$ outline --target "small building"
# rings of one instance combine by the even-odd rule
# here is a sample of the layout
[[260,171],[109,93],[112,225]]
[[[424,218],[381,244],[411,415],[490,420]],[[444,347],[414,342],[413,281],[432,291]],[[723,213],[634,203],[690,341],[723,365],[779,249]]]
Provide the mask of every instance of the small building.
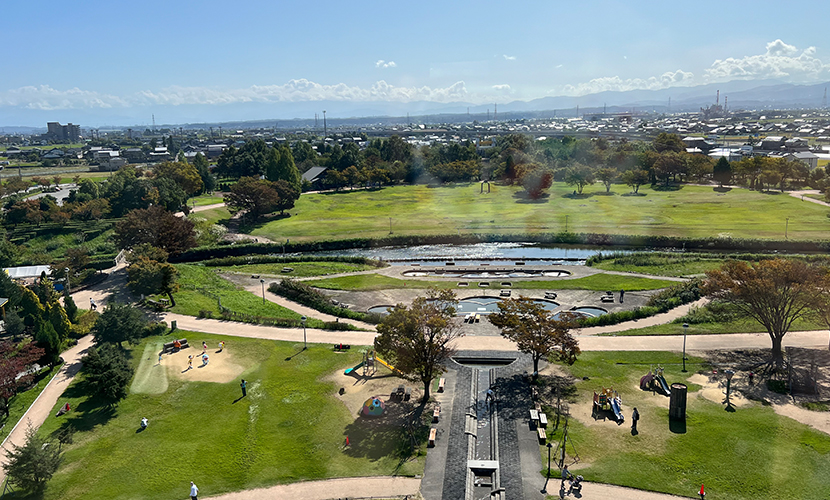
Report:
[[146,161],[146,156],[144,152],[141,148],[129,148],[123,151],[123,155],[129,162],[134,163],[140,163]]
[[317,166],[311,168],[302,175],[302,182],[308,181],[311,185],[313,190],[319,190],[323,188],[322,181],[324,174],[327,169],[326,167],[321,167]]
[[785,142],[785,138],[781,136],[768,136],[761,140],[760,148],[761,150],[770,151],[779,151],[783,147]]
[[807,140],[799,137],[795,137],[791,139],[784,142],[784,148],[789,152],[809,151],[809,144]]
[[791,158],[799,161],[806,164],[811,171],[815,169],[818,165],[818,161],[819,157],[815,154],[808,151],[799,151],[801,152],[790,153],[784,156],[787,158]]

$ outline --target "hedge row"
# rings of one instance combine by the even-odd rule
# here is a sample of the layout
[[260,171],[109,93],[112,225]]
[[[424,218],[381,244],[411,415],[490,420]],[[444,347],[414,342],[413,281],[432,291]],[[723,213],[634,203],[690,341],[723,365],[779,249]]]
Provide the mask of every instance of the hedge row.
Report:
[[288,279],[284,279],[279,282],[274,282],[269,285],[268,290],[270,292],[314,309],[321,312],[335,316],[362,321],[375,324],[379,323],[382,318],[382,315],[374,314],[364,313],[340,307],[333,305],[327,296],[313,288],[301,282]]
[[218,258],[205,261],[202,264],[209,267],[220,267],[253,264],[280,263],[303,262],[340,262],[345,263],[370,265],[376,267],[384,267],[385,263],[381,261],[364,257],[354,256],[287,256],[265,255],[250,255],[244,256]]
[[579,326],[584,327],[605,326],[641,319],[663,313],[681,305],[698,300],[701,296],[702,279],[694,279],[668,288],[652,296],[645,306],[636,308],[578,320]]
[[360,248],[371,248],[389,246],[414,246],[430,244],[469,244],[489,242],[527,242],[552,245],[607,246],[638,248],[682,248],[687,250],[756,251],[821,252],[830,250],[830,240],[775,240],[724,238],[690,238],[654,235],[625,235],[559,232],[554,233],[472,234],[418,235],[395,235],[379,238],[361,238],[280,244],[276,243],[250,243],[192,249],[170,259],[171,262],[191,262],[249,255],[265,255],[289,252],[313,252]]
[[624,253],[620,252],[604,253],[600,252],[586,259],[586,265],[591,266],[606,261],[617,261],[622,264],[646,266],[644,265],[652,265],[654,260],[660,258],[683,260],[720,260],[727,259],[753,262],[770,259],[783,258],[796,258],[810,262],[830,262],[830,256],[819,254],[787,254],[783,255],[778,253],[729,253],[707,252],[646,252]]

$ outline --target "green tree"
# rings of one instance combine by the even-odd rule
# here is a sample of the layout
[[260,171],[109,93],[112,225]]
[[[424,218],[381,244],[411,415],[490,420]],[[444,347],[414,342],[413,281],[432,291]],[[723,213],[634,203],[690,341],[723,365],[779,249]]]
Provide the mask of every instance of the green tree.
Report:
[[60,355],[62,343],[59,336],[51,322],[42,318],[36,318],[34,328],[34,337],[37,344],[44,352],[43,359],[51,366],[56,366],[60,361]]
[[725,157],[721,157],[718,161],[713,168],[713,178],[719,185],[721,187],[726,183],[730,182],[732,175],[732,170],[731,166],[729,162]]
[[24,332],[26,327],[21,317],[20,317],[15,309],[9,309],[6,314],[4,325],[6,333],[12,337],[16,337],[20,335]]
[[133,248],[144,243],[160,248],[172,255],[176,255],[196,246],[194,226],[191,221],[183,217],[179,217],[159,206],[153,206],[147,209],[139,209],[129,212],[125,218],[117,223],[115,227],[115,239],[120,248]]
[[29,326],[34,325],[35,321],[44,315],[45,309],[37,295],[29,288],[23,288],[20,303],[22,309],[24,321]]
[[685,151],[685,145],[678,135],[670,133],[662,132],[653,140],[653,147],[658,153],[669,152],[678,152]]
[[571,335],[570,330],[575,326],[574,317],[568,313],[561,313],[564,319],[557,320],[552,313],[540,304],[529,298],[521,297],[513,299],[503,300],[498,303],[499,312],[488,315],[488,320],[501,330],[502,336],[516,343],[519,351],[530,354],[533,360],[534,376],[538,373],[538,364],[541,359],[546,359],[553,356],[571,365],[575,362],[580,351],[577,340]]
[[521,183],[523,188],[531,199],[537,199],[541,197],[546,189],[548,189],[552,185],[553,177],[552,173],[544,167],[537,166],[521,176]]
[[60,340],[63,341],[67,339],[71,330],[71,323],[67,314],[64,308],[56,299],[48,303],[47,308],[48,318],[58,335]]
[[47,483],[60,466],[62,459],[59,447],[38,436],[36,430],[29,424],[26,431],[26,442],[21,446],[12,444],[12,449],[7,452],[7,462],[3,464],[3,468],[10,482],[28,493],[39,493],[43,491]]
[[610,189],[612,184],[617,177],[618,173],[615,168],[608,167],[604,167],[597,170],[596,174],[596,178],[606,187],[606,193],[610,193]]
[[116,403],[128,395],[127,388],[134,372],[123,350],[109,344],[106,344],[90,348],[87,355],[82,358],[83,365],[82,369],[86,375],[85,380],[91,393],[102,397],[111,403]]
[[649,182],[649,175],[647,171],[640,169],[626,170],[621,176],[621,179],[624,183],[632,188],[634,193],[637,194],[640,186],[641,186]]
[[133,293],[139,295],[166,294],[170,300],[171,305],[175,306],[174,292],[178,291],[178,285],[176,281],[178,274],[177,269],[172,265],[166,262],[161,262],[142,257],[132,261],[127,269],[128,277],[128,285]]
[[377,327],[378,335],[375,340],[375,346],[378,352],[387,358],[407,380],[420,381],[424,386],[423,403],[429,401],[431,381],[445,371],[444,364],[453,354],[452,342],[461,335],[455,316],[457,301],[455,294],[450,290],[437,291],[431,288],[425,297],[416,298],[409,307],[399,303]]
[[129,304],[110,302],[106,307],[104,311],[97,319],[91,331],[97,344],[109,343],[120,346],[125,341],[136,345],[145,332],[146,323],[140,310]]
[[577,187],[577,193],[581,195],[585,186],[593,184],[596,181],[594,171],[589,167],[580,163],[576,163],[565,171],[565,180],[566,184]]
[[73,299],[71,295],[68,294],[64,296],[64,309],[69,320],[73,323],[77,320],[78,308]]
[[272,212],[277,209],[280,202],[280,198],[273,182],[252,177],[241,177],[237,183],[232,186],[230,192],[224,195],[224,199],[227,206],[233,211],[245,211],[247,215],[256,218]]
[[277,163],[276,178],[268,180],[277,181],[282,180],[286,182],[299,193],[301,189],[302,178],[300,173],[295,164],[293,156],[289,147],[283,145],[280,149],[280,155]]
[[215,190],[216,184],[216,180],[212,173],[210,172],[209,163],[205,156],[201,153],[197,153],[194,159],[193,165],[201,179],[202,183],[202,190],[196,194],[202,194],[212,192]]
[[169,178],[182,188],[188,197],[199,193],[203,190],[204,184],[200,175],[196,167],[186,162],[168,162],[159,163],[153,168],[153,172],[156,178]]

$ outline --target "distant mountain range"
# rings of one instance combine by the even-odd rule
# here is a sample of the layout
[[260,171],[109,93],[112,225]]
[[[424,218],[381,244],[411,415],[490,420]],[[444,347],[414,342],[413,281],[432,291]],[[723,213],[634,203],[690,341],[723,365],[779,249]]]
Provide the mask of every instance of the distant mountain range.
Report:
[[[0,110],[5,126],[0,126],[0,133],[37,133],[44,130],[47,121],[73,122],[87,128],[132,128],[138,130],[151,127],[151,115],[156,114],[157,128],[181,126],[185,128],[208,127],[238,128],[255,127],[297,128],[315,126],[315,112],[318,116],[317,127],[323,128],[322,110],[327,110],[327,121],[330,127],[415,123],[462,122],[492,118],[497,107],[492,104],[479,105],[463,102],[441,103],[425,101],[402,103],[392,102],[305,101],[270,103],[239,103],[223,105],[194,105],[46,111],[20,108],[5,108]],[[768,81],[741,81],[655,90],[608,91],[576,97],[562,96],[498,104],[498,119],[536,118],[576,116],[577,105],[581,114],[606,110],[610,112],[671,112],[694,111],[715,103],[716,93],[720,89],[720,104],[728,100],[728,109],[770,109],[817,108],[823,105],[825,90],[830,84],[797,85],[772,80]],[[44,124],[38,127],[9,125],[13,123],[35,124],[39,122]]]

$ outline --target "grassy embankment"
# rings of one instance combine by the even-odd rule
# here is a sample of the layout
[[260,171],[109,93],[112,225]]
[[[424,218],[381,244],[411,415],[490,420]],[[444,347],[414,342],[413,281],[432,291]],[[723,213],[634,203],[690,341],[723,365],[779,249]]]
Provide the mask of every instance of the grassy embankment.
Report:
[[[564,368],[575,376],[578,391],[571,404],[590,402],[594,390],[610,386],[621,394],[626,422],[620,426],[611,421],[593,421],[588,415],[571,417],[567,431],[583,465],[573,465],[571,471],[584,475],[587,480],[693,497],[703,483],[710,497],[750,500],[773,498],[824,499],[830,487],[830,436],[775,413],[771,407],[755,402],[725,412],[725,405],[698,396],[699,386],[685,382],[697,369],[708,370],[694,357],[687,364],[690,373],[682,374],[676,353],[650,352],[584,352],[574,366]],[[689,384],[685,433],[671,431],[668,416],[668,398],[639,390],[638,381],[656,363],[664,364],[667,383],[682,382]],[[632,435],[630,429],[631,410],[636,406],[640,412],[639,435]],[[548,439],[555,447],[561,438],[561,429],[555,433],[549,426]],[[740,389],[747,383],[737,377],[733,387]],[[540,447],[540,452],[546,461],[546,447]],[[568,464],[574,451],[569,447]]]
[[[301,344],[183,332],[176,335],[205,340],[211,345],[227,340],[226,352],[211,355],[211,365],[184,373],[166,356],[158,367],[155,353],[170,336],[145,339],[141,345],[128,349],[141,383],[133,384],[130,395],[114,408],[84,394],[82,375],[69,387],[57,405],[69,402],[73,410],[67,417],[48,419],[39,432],[48,436],[65,424],[75,429],[74,443],[65,447],[64,463],[50,482],[42,499],[92,500],[120,498],[164,500],[181,498],[193,479],[205,496],[278,484],[335,477],[423,474],[425,433],[419,428],[420,448],[410,455],[405,429],[357,419],[337,398],[337,384],[327,379],[330,374],[358,363],[361,355],[357,349],[342,354],[325,347],[312,345],[304,352]],[[201,370],[210,370],[222,355],[230,357],[228,363],[239,366],[238,373],[223,381],[198,381]],[[239,378],[248,380],[248,397],[240,400]],[[149,418],[148,430],[138,431],[141,417]],[[346,436],[351,436],[351,447],[343,448]]]
[[[711,187],[684,186],[672,191],[641,187],[639,196],[629,196],[629,187],[614,185],[611,195],[605,195],[602,186],[589,186],[582,196],[572,196],[573,188],[556,182],[547,196],[539,200],[527,200],[519,187],[495,186],[490,194],[480,194],[478,184],[461,184],[447,187],[397,186],[377,190],[303,195],[291,211],[291,217],[265,222],[252,230],[251,234],[279,241],[289,238],[296,241],[389,236],[391,219],[394,234],[510,233],[514,234],[563,231],[592,233],[699,237],[783,239],[785,222],[789,216],[788,238],[793,239],[823,239],[830,228],[827,207],[801,201],[785,194],[734,189],[726,193],[715,192]],[[227,217],[227,211],[212,215],[216,220]]]

